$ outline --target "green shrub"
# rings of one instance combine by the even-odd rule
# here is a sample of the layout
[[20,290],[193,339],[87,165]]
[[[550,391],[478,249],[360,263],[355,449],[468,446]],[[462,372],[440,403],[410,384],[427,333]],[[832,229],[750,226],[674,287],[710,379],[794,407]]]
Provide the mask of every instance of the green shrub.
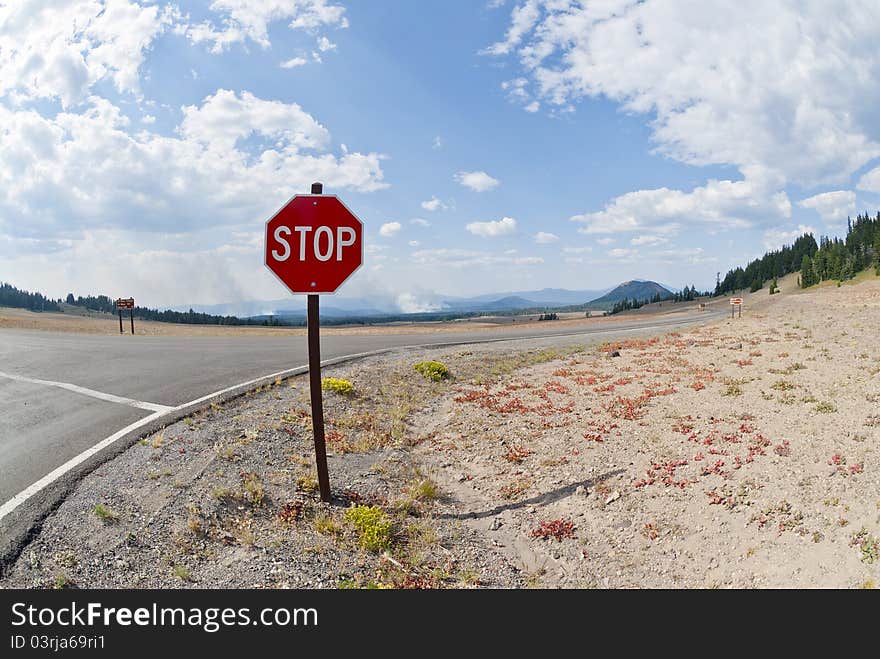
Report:
[[108,522],[112,522],[118,520],[119,516],[116,512],[99,502],[93,509],[95,514],[101,519]]
[[324,378],[322,381],[322,390],[327,391],[333,391],[339,394],[348,394],[352,392],[354,388],[352,383],[348,380],[337,378]]
[[433,381],[440,381],[449,378],[450,373],[447,367],[442,363],[435,361],[424,361],[414,364],[414,369],[426,378]]
[[358,505],[346,510],[345,519],[355,527],[359,534],[359,545],[370,551],[378,552],[389,548],[391,543],[392,527],[392,521],[384,511],[378,506],[370,506]]
[[423,479],[411,483],[408,491],[411,497],[415,500],[421,501],[428,500],[435,500],[439,495],[439,491],[437,485],[429,479]]

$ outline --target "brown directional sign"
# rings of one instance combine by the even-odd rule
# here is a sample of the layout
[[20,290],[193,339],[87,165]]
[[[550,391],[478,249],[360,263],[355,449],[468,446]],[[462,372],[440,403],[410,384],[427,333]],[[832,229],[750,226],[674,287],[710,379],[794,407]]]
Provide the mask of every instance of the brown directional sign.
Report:
[[116,304],[119,315],[119,319],[120,333],[123,333],[123,318],[122,320],[123,309],[129,309],[131,328],[131,333],[133,336],[135,332],[133,315],[134,303],[134,298],[120,298],[116,300]]

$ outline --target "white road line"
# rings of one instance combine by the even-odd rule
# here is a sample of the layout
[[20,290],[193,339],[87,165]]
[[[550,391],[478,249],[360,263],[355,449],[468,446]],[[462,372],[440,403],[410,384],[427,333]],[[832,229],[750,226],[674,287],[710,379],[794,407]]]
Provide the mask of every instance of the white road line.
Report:
[[[156,405],[119,397],[67,384],[28,378],[0,372],[0,376],[21,381],[60,387],[113,402],[121,402],[145,409],[151,409],[154,413],[129,425],[82,452],[22,491],[0,506],[0,521],[29,499],[91,457],[133,431],[169,414],[203,402],[237,389],[250,386],[264,380],[292,375],[308,371],[308,365],[302,365],[257,378],[231,386],[174,407]],[[525,337],[499,338],[467,342],[473,344],[548,338],[561,338],[582,334],[597,334],[625,332],[654,329],[681,324],[690,324],[691,319],[680,323],[674,322],[628,328],[618,328],[598,329],[592,332],[573,332],[569,334],[555,334]],[[336,357],[321,362],[322,367],[348,360],[377,355],[399,349],[436,348],[453,345],[462,345],[457,342],[442,344],[405,345],[398,348],[388,348]]]
[[11,380],[33,384],[57,387],[94,398],[114,403],[126,405],[154,412],[168,412],[174,410],[174,407],[161,405],[118,396],[90,389],[69,383],[52,381],[37,379],[19,375],[7,373],[0,371],[0,376]]
[[128,433],[151,422],[168,413],[167,411],[158,411],[125,427],[66,462],[4,503],[0,508],[0,521],[28,499],[103,449],[109,446]]

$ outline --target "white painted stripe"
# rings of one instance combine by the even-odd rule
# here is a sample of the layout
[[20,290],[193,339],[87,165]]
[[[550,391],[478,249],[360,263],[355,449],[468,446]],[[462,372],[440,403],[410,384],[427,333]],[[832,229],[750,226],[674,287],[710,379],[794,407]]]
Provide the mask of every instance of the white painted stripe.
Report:
[[0,521],[28,499],[100,451],[109,446],[128,433],[153,421],[165,415],[167,411],[158,411],[125,427],[69,460],[4,503],[0,508]]
[[[0,521],[29,499],[95,454],[108,447],[129,433],[169,414],[206,401],[237,389],[250,386],[264,380],[287,376],[307,371],[308,365],[302,365],[257,378],[231,386],[174,407],[155,405],[154,413],[127,426],[71,459],[19,493],[0,506]],[[707,320],[727,314],[719,314],[674,322],[660,322],[649,325],[627,328],[598,328],[594,331],[521,337],[484,339],[467,342],[473,344],[548,338],[563,338],[576,335],[613,333],[655,329]],[[460,342],[443,343],[402,346],[346,355],[322,361],[322,367],[344,361],[391,352],[396,349],[438,348],[464,344]],[[69,388],[82,389],[76,386],[15,376],[0,372],[0,376],[9,377],[10,379]],[[89,392],[105,400],[139,402],[85,389],[79,393]],[[140,405],[153,405],[148,402]]]
[[11,380],[33,384],[56,387],[109,402],[126,405],[154,412],[166,412],[176,409],[173,407],[151,403],[118,396],[90,389],[69,383],[44,380],[13,374],[7,373],[0,371],[0,376]]

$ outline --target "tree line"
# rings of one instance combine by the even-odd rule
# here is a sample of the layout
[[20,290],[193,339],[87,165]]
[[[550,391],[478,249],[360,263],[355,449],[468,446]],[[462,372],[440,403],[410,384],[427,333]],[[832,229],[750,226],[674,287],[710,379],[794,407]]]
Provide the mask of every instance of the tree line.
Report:
[[744,268],[738,267],[729,271],[723,280],[719,277],[714,292],[716,296],[748,288],[752,292],[762,289],[765,282],[796,272],[800,272],[800,286],[805,288],[826,280],[846,281],[873,264],[880,275],[880,211],[873,219],[866,213],[853,220],[848,218],[846,235],[845,239],[822,237],[818,243],[811,233],[805,233],[792,244],[766,253],[760,258],[753,260]]
[[665,301],[671,301],[674,303],[690,301],[694,301],[699,297],[706,297],[711,294],[708,292],[699,292],[694,285],[686,286],[679,292],[671,292],[665,293],[658,292],[648,299],[633,299],[625,298],[615,303],[607,315],[613,315],[624,311],[638,309],[648,304],[659,303]]
[[21,290],[7,283],[0,283],[0,306],[28,309],[32,311],[58,311],[60,300],[53,300],[37,292],[33,293],[25,290]]
[[816,252],[811,255],[804,255],[800,269],[800,287],[806,288],[826,280],[846,281],[873,264],[878,275],[880,275],[880,211],[873,220],[866,214],[857,216],[855,222],[849,219],[846,239],[823,237]]

